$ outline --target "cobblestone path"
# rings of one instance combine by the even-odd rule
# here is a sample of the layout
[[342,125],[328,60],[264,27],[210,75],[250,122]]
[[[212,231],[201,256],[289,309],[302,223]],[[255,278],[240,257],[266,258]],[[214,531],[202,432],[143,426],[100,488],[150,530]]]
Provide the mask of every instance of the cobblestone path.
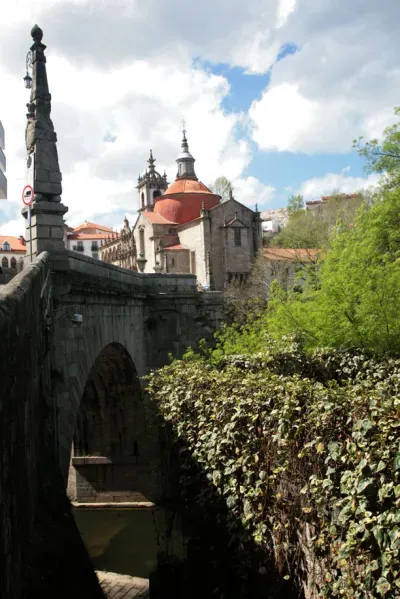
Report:
[[149,584],[147,579],[133,577],[109,572],[98,571],[96,572],[102,588],[107,598],[108,599],[132,599],[136,598],[141,599],[149,599]]

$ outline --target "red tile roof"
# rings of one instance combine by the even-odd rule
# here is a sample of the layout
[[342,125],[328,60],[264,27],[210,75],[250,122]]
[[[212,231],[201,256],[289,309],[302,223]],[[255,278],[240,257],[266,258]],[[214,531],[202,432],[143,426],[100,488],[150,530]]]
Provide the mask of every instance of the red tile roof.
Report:
[[167,246],[162,249],[167,250],[169,251],[172,250],[174,251],[177,250],[187,250],[189,249],[180,244],[176,244],[178,245]]
[[74,232],[78,232],[83,230],[86,229],[93,229],[93,228],[112,233],[113,231],[114,230],[109,227],[105,226],[94,223],[87,221],[84,222],[84,223],[73,229]]
[[162,215],[155,212],[145,211],[141,212],[145,218],[150,222],[154,224],[164,224],[175,225],[179,223],[169,220]]
[[220,196],[213,193],[201,182],[188,179],[181,179],[172,183],[163,195],[158,197],[154,206],[154,213],[158,214],[168,220],[179,224],[183,224],[199,218],[203,205],[205,209],[210,210],[220,204]]
[[25,253],[26,251],[26,246],[22,244],[20,239],[21,238],[12,236],[0,235],[0,251],[4,252],[8,250],[3,250],[3,242],[7,241],[10,245],[11,249],[10,251],[14,252],[18,252]]
[[295,248],[273,248],[267,247],[263,248],[263,252],[264,258],[274,261],[280,260],[283,261],[311,261],[315,260],[318,256],[322,250],[317,249]]
[[168,195],[180,193],[193,193],[210,194],[214,195],[202,182],[189,179],[177,179],[169,186],[163,195]]

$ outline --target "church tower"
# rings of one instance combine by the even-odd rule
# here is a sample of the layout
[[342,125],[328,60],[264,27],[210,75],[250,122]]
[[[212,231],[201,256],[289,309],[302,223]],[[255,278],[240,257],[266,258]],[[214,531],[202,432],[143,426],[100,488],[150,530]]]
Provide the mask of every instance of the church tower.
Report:
[[176,160],[178,166],[178,170],[176,178],[177,180],[182,179],[189,179],[197,181],[198,180],[194,169],[194,164],[195,160],[189,151],[189,148],[186,136],[186,131],[183,127],[183,135],[181,147],[181,152],[178,156]]
[[160,175],[155,168],[155,160],[152,154],[152,150],[150,150],[150,156],[148,160],[149,165],[144,175],[143,176],[139,175],[137,189],[138,189],[139,203],[139,210],[153,210],[155,199],[164,193],[168,186],[167,178],[165,170],[163,175]]

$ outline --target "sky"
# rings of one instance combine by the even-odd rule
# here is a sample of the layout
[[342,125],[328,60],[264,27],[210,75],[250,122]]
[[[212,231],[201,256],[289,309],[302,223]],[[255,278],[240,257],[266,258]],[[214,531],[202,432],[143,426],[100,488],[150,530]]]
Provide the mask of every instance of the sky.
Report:
[[252,208],[266,209],[283,207],[292,193],[302,193],[307,201],[337,190],[353,192],[377,183],[377,175],[365,173],[363,162],[352,148],[353,139],[381,137],[383,129],[393,122],[400,84],[400,40],[398,36],[399,0],[353,0],[341,3],[336,0],[208,0],[193,3],[183,0],[2,0],[0,30],[0,116],[6,135],[8,199],[0,202],[0,234],[20,235],[24,233],[21,194],[26,178],[25,127],[29,92],[24,88],[25,58],[31,44],[30,29],[36,23],[43,29],[50,91],[52,95],[52,118],[57,135],[60,166],[63,176],[63,203],[68,206],[67,221],[72,227],[88,220],[120,229],[125,214],[133,223],[138,213],[137,176],[145,170],[151,148],[159,171],[166,171],[170,182],[174,181],[184,119],[190,148],[196,160],[196,174],[207,186],[222,174],[232,181],[235,198]]

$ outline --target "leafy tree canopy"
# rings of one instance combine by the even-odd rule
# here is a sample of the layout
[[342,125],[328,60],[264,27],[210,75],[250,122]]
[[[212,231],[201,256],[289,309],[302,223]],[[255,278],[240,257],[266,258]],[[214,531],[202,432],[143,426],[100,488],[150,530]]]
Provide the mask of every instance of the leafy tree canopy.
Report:
[[[382,141],[374,139],[369,142],[364,142],[364,138],[360,137],[353,141],[353,147],[358,150],[359,155],[365,158],[366,162],[365,168],[367,172],[375,172],[383,174],[381,184],[387,188],[392,188],[400,185],[400,122],[386,128],[384,132]],[[400,106],[393,109],[396,116],[400,116]]]
[[232,193],[233,189],[232,183],[224,176],[221,176],[216,179],[214,183],[209,186],[210,190],[214,193],[221,196],[221,201],[227,201]]
[[304,208],[304,199],[302,195],[298,194],[299,195],[293,195],[289,198],[287,207],[290,214],[296,213],[303,210]]

